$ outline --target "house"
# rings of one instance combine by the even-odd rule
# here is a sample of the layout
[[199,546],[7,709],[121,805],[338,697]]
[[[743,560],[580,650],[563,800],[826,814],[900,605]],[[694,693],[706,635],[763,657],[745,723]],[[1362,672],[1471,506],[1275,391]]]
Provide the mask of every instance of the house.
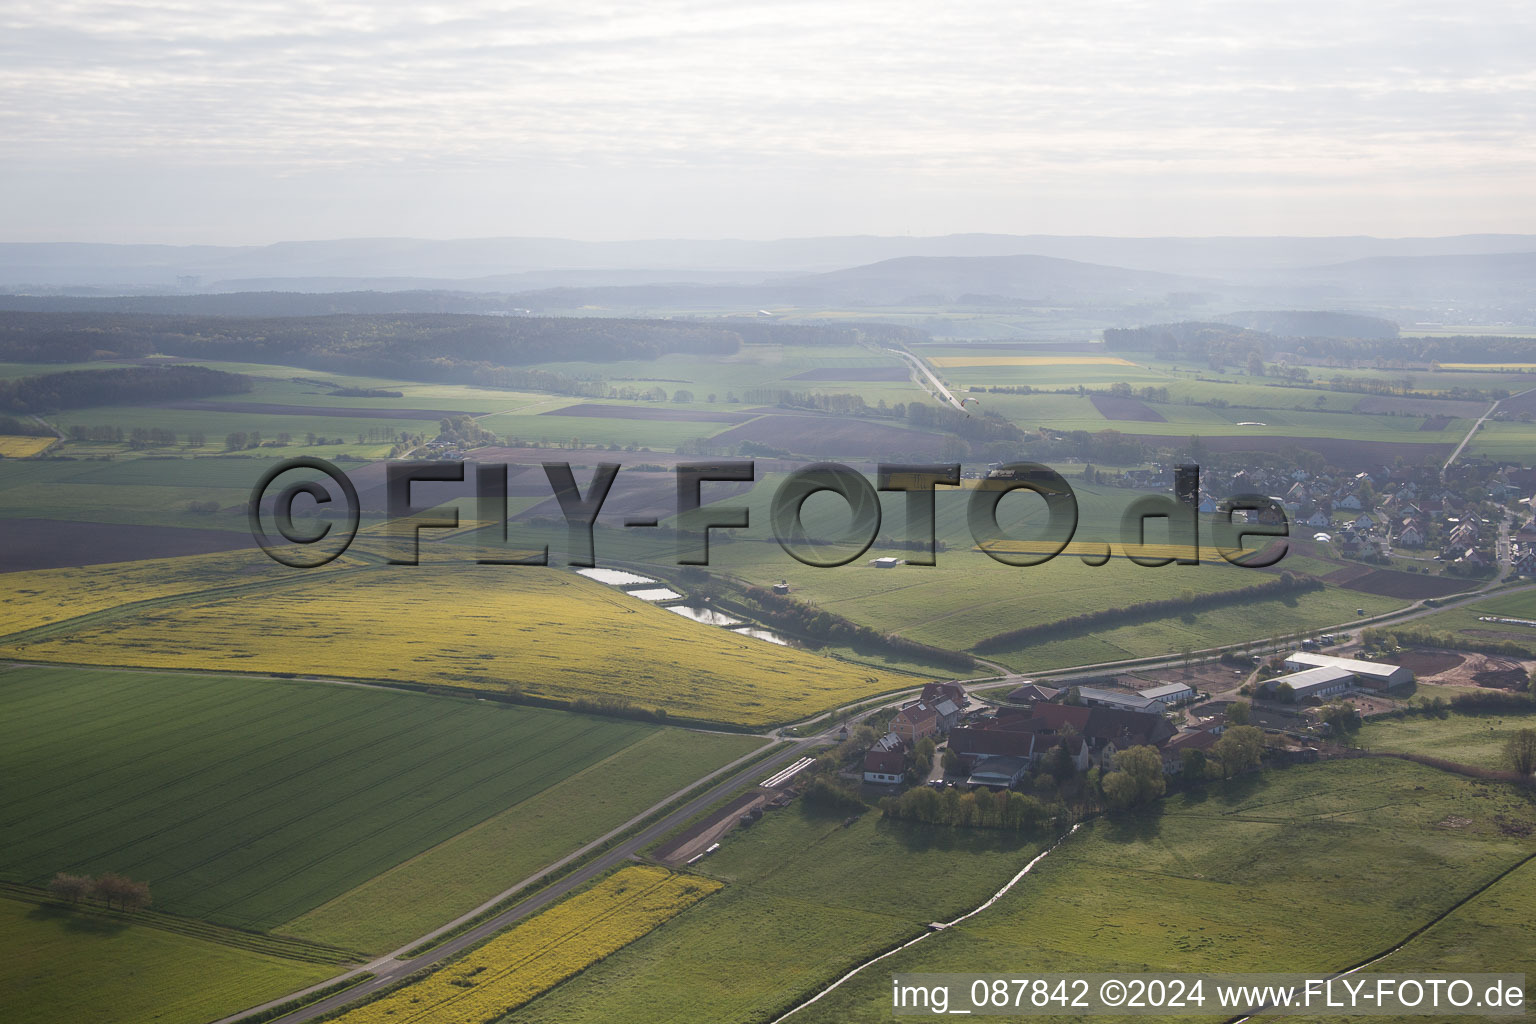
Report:
[[1387,689],[1413,682],[1414,676],[1412,671],[1404,667],[1384,663],[1359,660],[1301,651],[1294,651],[1286,657],[1284,665],[1287,670],[1298,671],[1321,667],[1346,671],[1353,675],[1363,687],[1375,689]]
[[1139,696],[1152,700],[1158,701],[1169,706],[1176,706],[1194,699],[1198,695],[1193,687],[1184,683],[1170,683],[1163,685],[1139,691]]
[[1138,694],[1131,694],[1088,687],[1076,687],[1076,693],[1084,705],[1140,712],[1155,712],[1163,710],[1161,701]]
[[1516,574],[1520,576],[1536,576],[1536,549],[1527,548],[1514,563],[1513,567]]
[[933,682],[925,684],[920,696],[920,700],[935,702],[945,699],[952,701],[958,709],[962,709],[969,704],[969,698],[963,685],[955,681]]
[[1183,767],[1183,753],[1187,750],[1209,751],[1217,742],[1217,735],[1210,731],[1201,729],[1183,731],[1166,743],[1161,749],[1163,760],[1163,769],[1165,774],[1179,774]]
[[1468,546],[1476,543],[1478,532],[1475,526],[1468,522],[1461,522],[1452,529],[1448,535],[1448,540],[1452,546]]
[[1354,494],[1347,494],[1334,503],[1336,508],[1354,511],[1359,511],[1363,509],[1363,505],[1360,499]]
[[1304,520],[1305,524],[1317,528],[1329,528],[1332,524],[1332,520],[1330,515],[1320,507]]
[[900,738],[893,734],[888,733],[874,744],[865,755],[863,776],[866,783],[877,783],[888,784],[901,782],[905,775],[905,758],[906,746]]
[[1474,548],[1468,547],[1458,556],[1454,559],[1454,563],[1476,568],[1480,568],[1485,567],[1488,563],[1486,559]]
[[1006,697],[1008,701],[1016,703],[1031,704],[1038,702],[1049,702],[1053,700],[1062,692],[1058,689],[1032,682],[1028,682],[1023,685],[1009,692]]
[[1398,546],[1414,548],[1424,547],[1424,537],[1415,520],[1405,518],[1399,530],[1395,541]]
[[1363,513],[1349,524],[1354,529],[1363,532],[1367,531],[1375,525],[1375,520],[1371,517],[1369,513]]
[[920,700],[904,705],[892,719],[889,727],[891,732],[899,737],[906,743],[915,747],[917,742],[940,731],[938,714],[932,705],[927,702]]

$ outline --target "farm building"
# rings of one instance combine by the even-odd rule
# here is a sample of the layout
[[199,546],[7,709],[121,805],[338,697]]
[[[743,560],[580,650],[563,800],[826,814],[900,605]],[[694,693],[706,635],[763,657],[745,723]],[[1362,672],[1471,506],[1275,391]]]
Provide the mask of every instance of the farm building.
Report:
[[874,744],[865,755],[863,778],[866,783],[900,783],[905,776],[905,754],[906,746],[898,736],[889,733]]
[[1084,704],[1091,707],[1099,707],[1139,712],[1160,712],[1163,708],[1163,701],[1138,694],[1131,694],[1088,687],[1079,687],[1076,692]]
[[1194,699],[1198,695],[1192,686],[1182,683],[1170,683],[1139,691],[1141,697],[1160,702],[1169,706],[1176,706]]
[[896,567],[902,564],[902,560],[891,556],[874,558],[870,563],[877,568],[887,569]]
[[1027,704],[1033,704],[1037,702],[1048,702],[1056,698],[1061,690],[1032,682],[1028,682],[1023,685],[1007,693],[1006,699],[1011,702]]
[[1355,684],[1355,674],[1343,669],[1324,667],[1313,667],[1269,680],[1261,685],[1271,694],[1276,693],[1282,684],[1289,684],[1295,701],[1300,702],[1312,697],[1324,697],[1344,692]]
[[1413,672],[1405,667],[1294,650],[1285,660],[1285,668],[1295,671],[1317,668],[1330,668],[1346,671],[1355,676],[1361,686],[1374,689],[1386,689],[1414,682]]

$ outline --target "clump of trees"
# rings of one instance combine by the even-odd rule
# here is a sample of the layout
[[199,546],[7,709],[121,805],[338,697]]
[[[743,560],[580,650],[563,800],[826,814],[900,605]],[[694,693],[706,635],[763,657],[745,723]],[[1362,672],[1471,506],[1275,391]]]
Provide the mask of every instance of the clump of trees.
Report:
[[253,385],[247,376],[196,366],[165,366],[92,370],[76,370],[0,382],[0,407],[28,413],[51,412],[66,409],[108,405],[140,405],[163,401],[248,392]]
[[1114,809],[1124,809],[1145,805],[1164,795],[1166,786],[1161,753],[1152,746],[1133,746],[1114,755],[1114,769],[1101,777],[1101,784],[1107,804]]
[[928,787],[917,787],[898,796],[885,798],[880,805],[884,818],[936,825],[994,828],[1032,832],[1053,825],[1059,813],[1035,797],[1012,791],[976,791],[963,793],[955,789],[938,790]]
[[96,878],[59,872],[50,883],[49,888],[53,895],[64,902],[75,905],[88,898],[98,900],[109,909],[116,905],[118,909],[130,912],[148,907],[152,901],[148,882],[135,881],[116,873],[106,873]]

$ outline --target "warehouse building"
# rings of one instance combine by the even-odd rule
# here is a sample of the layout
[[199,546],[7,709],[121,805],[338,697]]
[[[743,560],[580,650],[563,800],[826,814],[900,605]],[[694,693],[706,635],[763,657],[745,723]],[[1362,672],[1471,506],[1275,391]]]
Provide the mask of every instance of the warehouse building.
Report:
[[1297,671],[1319,668],[1328,668],[1348,672],[1356,678],[1360,686],[1373,689],[1388,689],[1414,682],[1413,672],[1404,667],[1384,663],[1364,661],[1302,651],[1293,651],[1286,659],[1284,664],[1288,670]]
[[1314,667],[1271,679],[1261,685],[1271,694],[1277,693],[1282,684],[1289,684],[1295,701],[1299,703],[1313,697],[1320,698],[1342,693],[1354,686],[1356,677],[1348,670],[1326,667]]

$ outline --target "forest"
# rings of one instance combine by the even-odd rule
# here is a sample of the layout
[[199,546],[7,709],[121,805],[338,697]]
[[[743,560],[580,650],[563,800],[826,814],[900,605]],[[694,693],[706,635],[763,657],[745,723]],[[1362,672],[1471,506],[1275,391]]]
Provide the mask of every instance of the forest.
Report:
[[78,370],[0,381],[0,407],[22,413],[45,413],[68,409],[108,405],[150,404],[157,402],[247,392],[252,386],[250,379],[242,375],[195,366],[169,366],[165,367],[136,367],[94,370]]

